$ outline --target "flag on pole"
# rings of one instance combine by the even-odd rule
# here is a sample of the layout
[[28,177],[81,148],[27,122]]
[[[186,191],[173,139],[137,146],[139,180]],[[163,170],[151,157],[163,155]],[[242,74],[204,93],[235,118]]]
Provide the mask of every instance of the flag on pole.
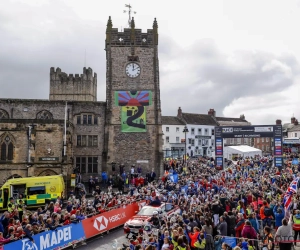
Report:
[[285,211],[287,211],[290,207],[292,200],[292,198],[293,194],[297,193],[299,178],[298,176],[297,178],[292,181],[284,196],[284,201],[283,199]]

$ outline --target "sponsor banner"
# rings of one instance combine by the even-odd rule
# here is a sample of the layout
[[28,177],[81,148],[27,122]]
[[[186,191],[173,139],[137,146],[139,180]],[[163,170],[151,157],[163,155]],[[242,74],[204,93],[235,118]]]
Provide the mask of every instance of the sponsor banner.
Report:
[[223,166],[223,158],[221,157],[217,157],[216,160],[217,166]]
[[283,143],[286,144],[300,144],[300,139],[289,139],[287,138],[283,140]]
[[254,132],[273,132],[273,126],[269,126],[267,127],[254,127]]
[[222,132],[225,133],[233,133],[233,128],[231,127],[224,127],[226,128],[222,128]]
[[276,157],[275,160],[275,166],[277,167],[281,167],[282,165],[282,158],[280,157]]
[[195,138],[198,139],[211,139],[211,136],[206,136],[196,135]]
[[103,213],[86,219],[82,221],[84,231],[86,238],[89,238],[97,235],[104,232],[120,226],[121,225],[125,224],[125,222],[135,215],[137,210],[138,212],[144,203],[141,202],[132,204]]
[[59,249],[64,248],[81,241],[85,239],[83,227],[82,222],[77,224],[71,224],[66,226],[60,227],[53,231],[47,231],[33,236],[34,242],[32,242],[27,238],[26,238],[10,243],[4,245],[4,250],[18,250],[16,249],[25,250],[46,250]]

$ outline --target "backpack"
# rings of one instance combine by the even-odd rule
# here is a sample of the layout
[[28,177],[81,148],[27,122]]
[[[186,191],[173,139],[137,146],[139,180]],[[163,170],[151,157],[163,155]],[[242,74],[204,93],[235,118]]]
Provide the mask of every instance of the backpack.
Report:
[[267,217],[272,216],[273,212],[271,211],[273,210],[267,207],[265,207],[264,210],[264,215]]

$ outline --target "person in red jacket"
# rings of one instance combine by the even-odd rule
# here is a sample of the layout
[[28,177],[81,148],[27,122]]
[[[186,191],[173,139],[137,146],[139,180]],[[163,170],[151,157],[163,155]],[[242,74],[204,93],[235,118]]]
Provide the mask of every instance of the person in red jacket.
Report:
[[7,243],[11,241],[11,239],[12,239],[14,238],[9,238],[5,239],[3,236],[3,234],[4,233],[0,232],[0,246],[2,246],[2,245]]
[[235,231],[236,237],[239,237],[237,238],[241,237],[241,233],[244,227],[245,222],[244,217],[242,213],[239,213],[238,216],[237,222],[235,227]]
[[191,241],[190,246],[191,244],[191,248],[192,250],[194,249],[198,249],[195,247],[195,243],[197,242],[199,234],[200,234],[200,229],[198,227],[194,227],[193,231],[195,232],[191,233],[190,231],[189,236]]
[[249,220],[246,220],[244,227],[241,233],[241,236],[244,238],[251,239],[255,239],[257,238],[257,234],[255,230],[252,226]]

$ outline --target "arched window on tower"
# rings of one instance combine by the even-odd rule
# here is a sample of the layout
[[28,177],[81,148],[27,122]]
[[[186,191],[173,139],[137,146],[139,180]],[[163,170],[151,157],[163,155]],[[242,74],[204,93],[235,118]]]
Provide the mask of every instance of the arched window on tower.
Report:
[[53,118],[53,117],[52,113],[46,110],[43,110],[38,113],[37,114],[36,118],[38,119],[45,120],[52,120]]
[[12,141],[9,135],[7,135],[3,137],[1,141],[1,145],[0,160],[3,161],[12,161],[13,159],[14,150],[14,146]]

